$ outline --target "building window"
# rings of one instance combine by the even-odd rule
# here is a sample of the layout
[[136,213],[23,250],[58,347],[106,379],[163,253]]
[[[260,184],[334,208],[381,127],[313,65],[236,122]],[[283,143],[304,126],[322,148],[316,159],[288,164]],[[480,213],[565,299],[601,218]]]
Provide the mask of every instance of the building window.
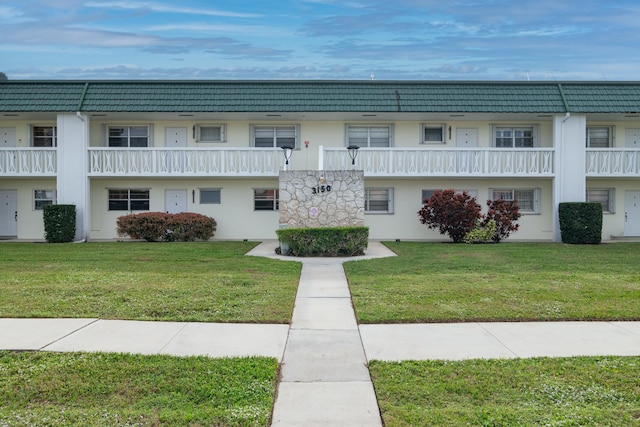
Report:
[[34,210],[43,210],[44,206],[54,204],[56,203],[56,190],[34,190]]
[[108,126],[108,147],[146,147],[150,146],[150,126]]
[[600,127],[587,127],[586,146],[590,148],[608,148],[613,146],[613,142],[612,137],[613,133],[612,131],[612,127],[606,126]]
[[504,148],[529,148],[537,146],[536,135],[536,126],[504,127],[506,126],[495,126],[493,131],[495,147]]
[[595,202],[601,204],[603,213],[615,213],[615,189],[612,188],[608,189],[599,189],[591,188],[586,190],[586,202]]
[[391,147],[393,144],[393,125],[376,125],[372,126],[362,125],[346,125],[346,142],[347,146],[357,146],[362,148],[369,147]]
[[443,144],[446,142],[445,137],[445,124],[421,124],[421,143],[436,143]]
[[492,200],[497,200],[501,199],[507,201],[517,201],[519,208],[522,213],[539,213],[540,209],[539,207],[540,193],[540,188],[534,189],[490,189],[489,193]]
[[150,205],[149,201],[150,197],[150,191],[142,189],[109,189],[108,211],[148,211]]
[[33,139],[32,143],[34,147],[57,147],[57,127],[53,126],[33,126],[32,129]]
[[195,125],[195,141],[198,143],[207,143],[226,142],[225,125]]
[[265,211],[263,210],[273,211],[279,209],[279,189],[254,189],[254,210],[259,211],[257,210]]
[[365,188],[365,213],[393,213],[393,188]]
[[[430,199],[437,190],[435,189],[423,189],[421,193],[422,199],[421,197],[421,202],[423,205],[426,201],[426,200]],[[456,194],[461,194],[466,191],[468,195],[476,199],[477,201],[478,195],[478,190],[456,190]]]
[[296,148],[298,147],[298,125],[282,126],[262,126],[252,125],[251,128],[252,144],[254,147],[275,148],[289,146]]
[[200,204],[221,204],[221,189],[200,189]]

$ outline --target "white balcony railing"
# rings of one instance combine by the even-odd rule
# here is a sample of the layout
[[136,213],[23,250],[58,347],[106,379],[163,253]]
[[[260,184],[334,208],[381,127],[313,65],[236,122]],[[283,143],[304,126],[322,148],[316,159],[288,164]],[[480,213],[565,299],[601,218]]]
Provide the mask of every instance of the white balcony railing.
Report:
[[636,149],[619,149],[608,148],[604,149],[587,149],[586,154],[586,172],[587,176],[616,176],[621,177],[638,176],[640,173],[640,150]]
[[37,176],[48,177],[55,176],[57,172],[57,150],[53,148],[28,147],[22,148],[10,147],[12,148],[0,148],[0,176],[25,176],[23,177]]
[[96,147],[88,149],[89,161],[89,176],[263,176],[276,177],[284,165],[284,158],[281,149],[245,148],[226,148],[222,149],[200,148],[113,148]]
[[[429,147],[416,149],[394,148],[361,148],[357,156],[355,168],[364,170],[365,176],[391,177],[396,176],[464,176],[476,177],[507,176],[554,176],[554,150],[549,148],[510,149],[500,148],[441,148]],[[351,169],[352,165],[346,149],[325,147],[321,156],[320,169],[331,170]]]

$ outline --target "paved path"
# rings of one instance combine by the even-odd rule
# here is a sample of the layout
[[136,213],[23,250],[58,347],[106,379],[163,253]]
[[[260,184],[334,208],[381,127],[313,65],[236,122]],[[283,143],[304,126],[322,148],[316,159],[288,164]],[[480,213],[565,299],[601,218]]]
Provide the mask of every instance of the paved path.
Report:
[[262,256],[303,263],[291,325],[224,324],[128,321],[91,319],[0,319],[0,349],[60,351],[109,351],[147,354],[204,355],[214,357],[258,355],[278,358],[282,362],[281,375],[273,416],[273,426],[382,426],[381,419],[367,366],[368,360],[402,360],[536,357],[541,356],[616,355],[640,355],[640,322],[574,322],[357,325],[346,278],[342,266],[343,261],[393,256],[392,252],[378,242],[371,242],[365,256],[350,258],[294,258],[275,255],[276,242],[263,242],[248,254],[254,256]]

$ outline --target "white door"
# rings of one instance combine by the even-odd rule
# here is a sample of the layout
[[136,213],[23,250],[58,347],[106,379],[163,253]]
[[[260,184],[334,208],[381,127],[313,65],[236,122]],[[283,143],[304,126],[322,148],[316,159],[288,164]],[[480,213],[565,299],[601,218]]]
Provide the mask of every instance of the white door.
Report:
[[625,143],[627,148],[640,148],[640,129],[626,129],[626,141]]
[[624,236],[640,236],[640,191],[625,191],[625,215]]
[[456,146],[462,148],[469,148],[478,147],[478,129],[474,128],[460,128],[456,130]]
[[165,143],[166,147],[174,148],[187,147],[187,128],[169,127],[165,131]]
[[0,128],[0,148],[5,147],[16,147],[16,128]]
[[17,206],[17,190],[2,190],[0,193],[0,236],[9,237],[13,237],[17,236],[17,221],[18,217]]
[[183,212],[187,212],[187,190],[165,190],[165,210],[167,213],[174,214]]

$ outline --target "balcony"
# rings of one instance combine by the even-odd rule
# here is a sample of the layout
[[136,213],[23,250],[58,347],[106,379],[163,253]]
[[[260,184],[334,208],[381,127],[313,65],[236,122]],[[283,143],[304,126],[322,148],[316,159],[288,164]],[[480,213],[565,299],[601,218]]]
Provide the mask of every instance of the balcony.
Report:
[[[463,176],[474,177],[550,177],[554,175],[554,148],[526,148],[516,149],[494,148],[441,148],[429,147],[412,149],[396,148],[361,148],[356,159],[355,169],[364,170],[365,177],[459,177]],[[351,161],[345,148],[325,148],[321,152],[320,168],[328,170],[352,169]]]
[[54,148],[36,148],[34,147],[20,148],[13,147],[9,148],[0,148],[0,176],[7,177],[55,177],[57,174],[57,150]]
[[116,148],[93,147],[88,149],[89,163],[89,176],[98,177],[127,176],[162,177],[277,177],[284,163],[284,158],[280,149],[266,148],[226,148],[222,149],[202,148]]
[[586,153],[586,175],[592,177],[637,177],[640,173],[640,150],[634,149],[616,149],[612,148],[598,149],[587,148]]

